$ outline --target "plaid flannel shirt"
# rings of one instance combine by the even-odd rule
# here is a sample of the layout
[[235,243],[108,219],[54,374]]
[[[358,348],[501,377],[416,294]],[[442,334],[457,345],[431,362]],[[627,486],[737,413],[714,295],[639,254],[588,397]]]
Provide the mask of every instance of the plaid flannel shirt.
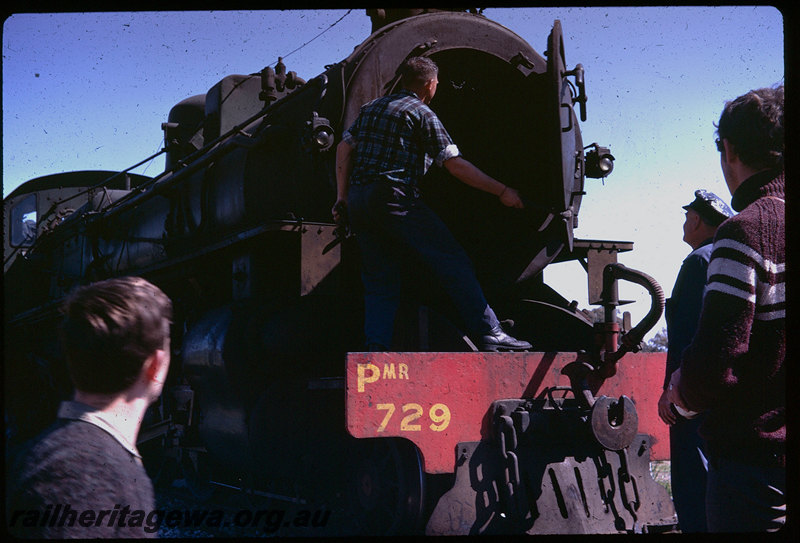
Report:
[[445,160],[461,154],[436,114],[411,91],[403,90],[397,93],[376,99],[362,106],[359,116],[351,127],[343,133],[342,139],[356,149],[350,181],[353,186],[380,180],[416,186],[433,162],[441,166]]

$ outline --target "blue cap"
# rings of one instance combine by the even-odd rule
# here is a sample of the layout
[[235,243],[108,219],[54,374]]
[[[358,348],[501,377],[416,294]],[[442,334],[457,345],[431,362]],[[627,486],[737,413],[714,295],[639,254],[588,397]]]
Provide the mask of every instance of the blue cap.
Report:
[[728,218],[732,217],[734,213],[731,209],[723,200],[713,193],[705,190],[700,189],[695,191],[695,200],[689,204],[681,207],[684,209],[691,209],[698,213],[705,221],[714,226],[718,226]]

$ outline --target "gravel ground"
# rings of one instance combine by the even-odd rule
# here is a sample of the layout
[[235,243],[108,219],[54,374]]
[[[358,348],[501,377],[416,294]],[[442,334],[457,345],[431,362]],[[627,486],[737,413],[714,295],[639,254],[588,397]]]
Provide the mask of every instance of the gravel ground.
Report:
[[650,467],[651,475],[655,481],[665,487],[672,498],[670,467],[670,461],[666,461],[655,461],[650,463]]

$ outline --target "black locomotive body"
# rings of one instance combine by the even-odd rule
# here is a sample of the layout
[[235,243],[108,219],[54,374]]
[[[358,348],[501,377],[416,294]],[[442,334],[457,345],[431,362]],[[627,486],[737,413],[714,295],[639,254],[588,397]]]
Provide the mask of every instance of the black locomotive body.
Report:
[[[399,88],[398,66],[410,55],[430,56],[440,66],[438,93],[431,104],[467,158],[489,174],[518,189],[529,204],[524,211],[507,209],[492,197],[458,183],[439,168],[431,168],[422,191],[470,255],[489,299],[499,314],[513,319],[513,332],[544,352],[587,353],[596,363],[604,353],[591,320],[543,282],[541,271],[556,260],[590,259],[590,274],[610,263],[631,244],[574,239],[586,175],[605,176],[613,159],[601,147],[585,153],[573,104],[585,115],[583,68],[566,69],[560,23],[555,21],[544,57],[513,32],[475,13],[441,11],[414,15],[380,27],[347,58],[306,82],[279,63],[256,74],[227,76],[205,94],[189,98],[174,106],[164,127],[167,171],[153,178],[121,172],[71,172],[28,181],[6,198],[5,315],[6,418],[8,450],[46,425],[71,388],[56,342],[59,302],[76,285],[112,276],[142,275],[161,287],[174,300],[173,361],[167,390],[149,415],[139,439],[155,477],[178,466],[183,476],[201,486],[210,480],[280,496],[333,496],[346,502],[347,514],[372,520],[350,524],[354,531],[380,533],[424,528],[440,497],[454,484],[455,464],[450,478],[426,474],[412,442],[398,438],[360,440],[346,434],[344,365],[348,353],[362,351],[362,300],[357,246],[331,221],[330,208],[335,199],[334,146],[365,102]],[[473,350],[435,285],[418,285],[404,308],[396,330],[399,352],[467,352]],[[658,495],[633,523],[615,515],[579,525],[586,531],[630,531],[666,523],[672,517],[668,496],[650,485],[649,473],[640,474],[638,493]],[[535,408],[560,420],[586,426],[595,402],[576,395],[576,407],[564,410],[562,401]],[[400,489],[383,496],[389,511],[381,516],[353,478],[381,483],[387,475]],[[391,470],[353,470],[353,458],[369,459],[391,459]],[[616,301],[595,282],[595,298],[612,309]],[[590,432],[579,440],[596,444],[571,453],[591,457],[597,445]],[[555,529],[543,521],[520,529],[534,533]],[[438,511],[436,533],[449,533]],[[641,462],[629,461],[625,469],[642,471]],[[23,231],[26,219],[35,221],[35,232]],[[615,497],[605,493],[607,513]]]

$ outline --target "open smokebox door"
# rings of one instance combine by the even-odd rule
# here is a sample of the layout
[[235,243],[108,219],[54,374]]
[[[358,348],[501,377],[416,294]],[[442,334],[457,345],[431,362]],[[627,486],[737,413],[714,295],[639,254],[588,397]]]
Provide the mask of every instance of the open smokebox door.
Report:
[[485,290],[504,297],[531,279],[540,280],[540,272],[564,250],[571,251],[584,184],[583,145],[573,105],[575,94],[565,66],[561,25],[556,20],[549,38],[546,60],[520,40],[503,50],[503,54],[478,48],[455,48],[431,52],[430,56],[439,66],[439,87],[430,105],[439,116],[465,158],[493,177],[519,191],[526,205],[524,210],[506,208],[496,196],[468,187],[451,176],[442,168],[431,168],[422,186],[426,201],[438,212],[473,260]]

